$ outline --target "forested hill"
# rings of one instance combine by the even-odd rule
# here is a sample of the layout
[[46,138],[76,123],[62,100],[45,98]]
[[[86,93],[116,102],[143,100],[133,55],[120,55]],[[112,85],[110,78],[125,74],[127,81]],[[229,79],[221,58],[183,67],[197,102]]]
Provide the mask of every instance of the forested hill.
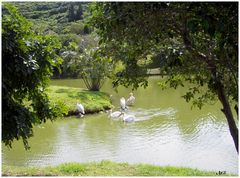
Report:
[[53,31],[57,33],[61,33],[64,28],[64,27],[68,26],[71,22],[75,22],[83,19],[84,17],[84,12],[86,11],[86,7],[88,3],[84,2],[16,2],[14,3],[13,3],[19,10],[22,15],[33,22],[35,26],[35,28],[39,31],[49,31],[49,30]]
[[57,22],[66,22],[78,20],[82,19],[82,15],[86,8],[87,3],[85,2],[15,2],[14,4],[19,10],[22,14],[24,16],[29,19],[32,19],[37,20],[35,19],[47,20],[51,19],[52,20],[57,20]]

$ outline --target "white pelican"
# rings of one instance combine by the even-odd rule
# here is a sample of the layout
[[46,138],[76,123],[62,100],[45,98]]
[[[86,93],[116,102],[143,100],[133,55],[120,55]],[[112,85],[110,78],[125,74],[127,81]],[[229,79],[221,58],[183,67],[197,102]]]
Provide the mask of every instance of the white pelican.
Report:
[[122,112],[123,111],[127,109],[126,106],[126,101],[124,97],[121,97],[120,100],[120,104]]
[[133,105],[135,101],[135,97],[134,97],[132,92],[128,95],[130,95],[128,99],[127,100],[127,105]]
[[122,114],[122,112],[118,111],[112,112],[112,110],[109,110],[109,116],[107,117],[115,118],[119,118]]
[[133,115],[125,115],[125,113],[122,113],[122,120],[125,122],[133,122],[134,121],[136,117]]
[[78,103],[78,101],[76,105],[76,106],[79,112],[80,117],[83,117],[85,113],[83,105]]

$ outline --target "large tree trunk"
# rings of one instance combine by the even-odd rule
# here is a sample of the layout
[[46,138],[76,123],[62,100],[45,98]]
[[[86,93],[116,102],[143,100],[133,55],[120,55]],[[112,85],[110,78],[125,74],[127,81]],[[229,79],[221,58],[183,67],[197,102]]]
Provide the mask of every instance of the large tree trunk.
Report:
[[230,105],[223,86],[220,82],[218,82],[217,89],[218,97],[221,102],[223,106],[223,108],[222,110],[225,115],[227,119],[228,124],[231,135],[234,141],[235,147],[238,153],[238,129],[234,120]]
[[230,132],[234,142],[236,150],[237,150],[238,153],[238,129],[234,120],[230,105],[227,97],[225,93],[224,87],[221,82],[216,77],[216,65],[215,65],[213,60],[208,56],[193,48],[191,40],[187,26],[187,18],[185,18],[183,23],[184,25],[182,30],[181,33],[183,40],[184,43],[186,48],[193,56],[197,56],[199,60],[204,61],[208,66],[213,76],[215,76],[216,88],[218,98],[221,102],[223,106],[223,108],[222,110],[225,115],[226,116]]
[[236,104],[234,108],[236,112],[237,116],[238,114],[238,105]]

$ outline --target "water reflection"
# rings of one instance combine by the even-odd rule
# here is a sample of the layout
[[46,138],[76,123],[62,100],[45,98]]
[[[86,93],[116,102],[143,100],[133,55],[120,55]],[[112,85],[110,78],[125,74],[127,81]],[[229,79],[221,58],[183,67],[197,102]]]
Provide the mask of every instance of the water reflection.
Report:
[[58,136],[56,128],[54,128],[52,124],[45,124],[43,125],[45,126],[41,125],[34,127],[34,137],[30,138],[29,140],[29,144],[31,147],[31,149],[26,151],[23,146],[23,144],[21,140],[13,142],[12,149],[7,148],[3,146],[3,163],[10,163],[10,164],[23,166],[27,165],[33,161],[31,160],[37,160],[37,163],[40,163],[43,155],[51,155],[54,151],[55,147],[57,143],[57,139],[56,139]]

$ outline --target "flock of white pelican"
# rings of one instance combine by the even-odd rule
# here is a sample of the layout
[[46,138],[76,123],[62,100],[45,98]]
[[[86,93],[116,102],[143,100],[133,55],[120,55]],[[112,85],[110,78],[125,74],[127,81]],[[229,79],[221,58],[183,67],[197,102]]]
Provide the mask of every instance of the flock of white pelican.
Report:
[[[108,117],[113,119],[117,119],[121,118],[123,120],[121,121],[128,122],[133,122],[135,120],[135,116],[133,115],[129,115],[124,112],[129,108],[127,107],[133,105],[135,101],[135,97],[134,97],[132,92],[131,92],[128,97],[127,102],[124,97],[121,97],[120,100],[120,111],[115,111],[114,113],[111,109],[108,113],[109,113],[109,115]],[[85,113],[84,108],[84,106],[78,102],[77,102],[76,106],[78,111],[79,111],[80,118],[81,117],[83,117]]]

